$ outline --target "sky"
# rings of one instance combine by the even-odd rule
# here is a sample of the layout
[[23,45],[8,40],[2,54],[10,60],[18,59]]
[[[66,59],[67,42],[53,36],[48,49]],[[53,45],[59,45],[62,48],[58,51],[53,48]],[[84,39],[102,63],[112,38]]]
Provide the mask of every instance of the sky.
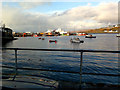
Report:
[[0,10],[2,17],[0,17],[0,24],[6,24],[6,27],[8,27],[12,29],[16,32],[44,32],[48,30],[51,30],[61,28],[66,31],[74,31],[92,29],[97,28],[106,27],[109,25],[118,24],[118,1],[120,0],[84,0],[84,2],[80,0],[57,0],[59,1],[53,0],[49,0],[45,1],[39,0],[30,1],[24,0],[18,1],[20,0],[3,0],[5,1],[0,3],[2,8]]

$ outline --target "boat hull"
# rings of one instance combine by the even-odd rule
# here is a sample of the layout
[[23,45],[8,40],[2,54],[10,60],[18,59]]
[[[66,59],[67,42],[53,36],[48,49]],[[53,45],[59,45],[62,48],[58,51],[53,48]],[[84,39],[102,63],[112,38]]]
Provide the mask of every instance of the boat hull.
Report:
[[57,42],[57,40],[49,40],[50,44],[52,42]]
[[84,43],[84,41],[79,39],[80,38],[74,38],[76,39],[71,39],[70,42],[73,43]]
[[91,36],[93,37],[87,36],[84,37],[87,38],[96,38],[96,36]]
[[70,41],[73,43],[84,43],[84,41]]

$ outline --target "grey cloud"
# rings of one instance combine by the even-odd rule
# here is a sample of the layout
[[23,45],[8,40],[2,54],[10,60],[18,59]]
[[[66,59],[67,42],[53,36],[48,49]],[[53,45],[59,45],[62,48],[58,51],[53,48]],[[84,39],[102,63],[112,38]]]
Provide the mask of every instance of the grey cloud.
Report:
[[6,25],[11,27],[16,31],[33,31],[37,32],[38,31],[42,32],[47,30],[48,29],[53,29],[62,28],[68,30],[68,31],[76,29],[78,30],[82,29],[97,28],[106,26],[109,23],[114,24],[118,23],[116,22],[117,20],[118,15],[117,8],[118,8],[117,3],[101,3],[100,5],[96,6],[82,6],[70,9],[66,11],[53,13],[54,14],[50,15],[39,13],[32,13],[24,12],[23,9],[14,8],[14,9],[9,7],[3,8],[3,19],[6,24]]

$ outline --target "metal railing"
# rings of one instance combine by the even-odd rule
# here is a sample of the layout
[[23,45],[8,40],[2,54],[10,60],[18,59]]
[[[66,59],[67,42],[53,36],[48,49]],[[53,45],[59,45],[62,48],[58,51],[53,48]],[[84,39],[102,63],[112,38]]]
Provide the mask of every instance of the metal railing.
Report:
[[[2,50],[14,50],[15,52],[15,67],[6,66],[2,66],[2,67],[7,68],[11,68],[15,69],[15,74],[13,78],[14,81],[17,75],[17,71],[18,69],[27,70],[35,70],[44,71],[59,72],[69,73],[80,74],[80,86],[82,82],[82,76],[83,74],[92,75],[96,75],[111,76],[120,76],[120,74],[115,75],[117,74],[110,74],[96,73],[82,73],[82,67],[83,57],[83,53],[87,52],[100,53],[120,53],[120,51],[113,51],[99,50],[78,50],[64,49],[38,49],[24,48],[2,48]],[[21,68],[17,66],[17,52],[21,50],[25,50],[38,51],[57,51],[72,52],[79,52],[80,54],[80,72],[67,71],[61,70],[52,70],[44,69],[30,68]]]

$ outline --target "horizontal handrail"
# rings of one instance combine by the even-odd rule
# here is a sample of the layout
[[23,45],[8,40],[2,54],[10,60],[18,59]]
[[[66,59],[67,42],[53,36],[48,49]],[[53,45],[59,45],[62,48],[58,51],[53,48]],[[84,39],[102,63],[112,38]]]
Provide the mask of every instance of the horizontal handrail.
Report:
[[61,51],[74,52],[98,52],[111,53],[120,53],[119,49],[118,51],[116,50],[117,51],[105,50],[85,50],[79,49],[81,50],[77,49],[79,50],[67,49],[41,49],[31,48],[33,49],[29,48],[2,48],[2,50],[27,50],[40,51]]
[[[65,71],[62,70],[55,70],[45,69],[31,68],[22,68],[24,67],[20,68],[20,67],[16,69],[25,70],[30,70],[41,71],[45,71],[56,72],[60,72],[69,73],[80,74],[80,72],[68,71],[63,70]],[[110,76],[120,76],[120,74],[110,74],[96,73],[87,73],[83,72],[82,74],[93,75],[97,75]],[[2,65],[4,66],[1,67],[8,68],[15,69],[15,67],[7,66]]]
[[[79,74],[79,72],[67,71],[63,70],[65,71],[61,70],[57,70],[45,69],[32,68],[25,68],[21,67],[23,68],[17,67],[17,69],[26,70],[32,70],[41,71],[45,71],[58,72],[70,73],[74,73]],[[7,66],[1,66],[7,68],[15,69],[15,67]]]

